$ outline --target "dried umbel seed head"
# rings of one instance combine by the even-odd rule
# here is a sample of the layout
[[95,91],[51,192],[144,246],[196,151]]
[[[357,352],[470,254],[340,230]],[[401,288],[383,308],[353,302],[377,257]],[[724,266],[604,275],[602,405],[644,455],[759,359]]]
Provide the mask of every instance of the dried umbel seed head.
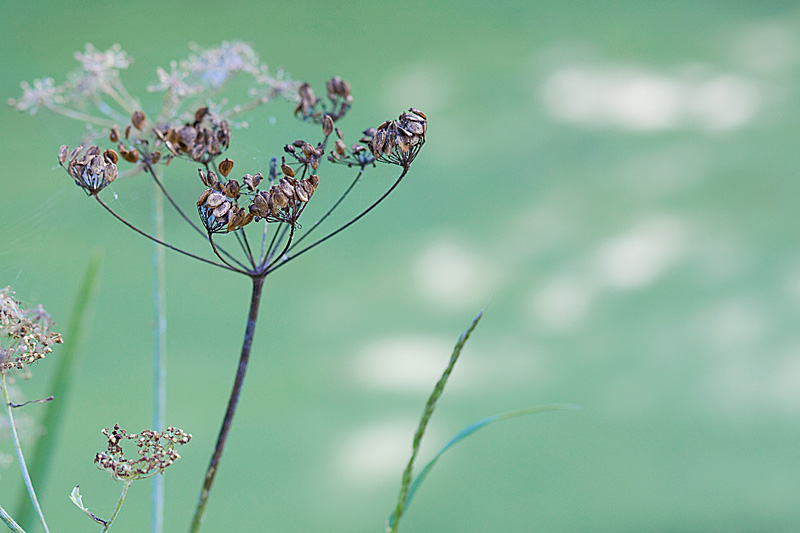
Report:
[[[254,219],[255,215],[238,206],[238,201],[241,196],[241,186],[237,180],[231,179],[224,183],[218,180],[212,170],[207,173],[199,170],[200,178],[208,188],[204,190],[197,202],[198,213],[204,226],[209,233],[224,233],[236,230],[248,224]],[[245,178],[245,183],[249,189],[252,183],[257,183],[261,181],[260,173],[256,179],[248,174]],[[253,186],[251,190],[256,190]]]
[[328,96],[331,101],[334,101],[338,98],[342,98],[348,103],[352,101],[351,90],[350,85],[339,77],[335,76],[327,82],[327,86]]
[[22,369],[45,357],[52,352],[51,346],[63,342],[60,334],[51,331],[52,322],[49,315],[40,305],[29,310],[14,298],[14,293],[8,286],[0,291],[0,372],[4,372],[13,368]]
[[354,144],[348,149],[341,137],[337,139],[334,145],[334,149],[329,153],[328,160],[333,163],[345,165],[349,167],[357,167],[364,168],[369,165],[374,165],[375,159],[371,151],[371,145],[373,137],[377,130],[374,128],[365,129],[364,135],[359,142]]
[[319,177],[314,174],[300,181],[292,177],[285,176],[267,190],[254,195],[253,200],[249,208],[249,213],[254,216],[256,220],[265,219],[269,222],[283,222],[291,224],[295,224],[305,206],[315,191],[319,183]]
[[[114,480],[130,481],[151,477],[156,474],[163,474],[165,469],[173,464],[180,456],[175,450],[176,446],[184,445],[191,440],[192,435],[180,429],[170,426],[163,432],[151,430],[144,430],[138,434],[130,434],[124,429],[120,428],[119,424],[115,424],[113,430],[103,429],[102,433],[106,436],[108,443],[106,451],[97,453],[94,462],[101,469],[110,473]],[[137,448],[137,453],[130,459],[124,456],[123,444],[128,444]]]
[[91,146],[81,155],[83,147],[77,147],[66,157],[67,146],[62,146],[59,151],[58,159],[62,167],[68,161],[66,169],[77,185],[85,190],[88,195],[95,195],[116,179],[118,172],[116,164],[118,157],[116,152],[110,149],[106,150],[101,154],[99,146]]
[[309,116],[312,110],[320,100],[315,97],[313,90],[309,83],[303,83],[298,90],[299,101],[294,111],[295,116],[300,112],[304,119]]
[[229,125],[227,121],[219,118],[205,107],[198,110],[195,114],[195,121],[181,126],[169,127],[154,130],[156,135],[174,155],[185,157],[203,163],[209,163],[229,147],[231,134]]
[[411,164],[424,143],[427,130],[427,117],[420,111],[412,107],[408,112],[402,113],[397,120],[384,122],[375,129],[370,144],[370,148],[376,160],[388,163],[397,164],[406,168]]
[[[315,147],[308,143],[302,140],[296,140],[293,144],[284,146],[284,151],[295,159],[301,165],[305,167],[310,167],[315,171],[318,167],[321,159],[324,155],[324,147],[321,142]],[[294,176],[294,173],[286,175]]]

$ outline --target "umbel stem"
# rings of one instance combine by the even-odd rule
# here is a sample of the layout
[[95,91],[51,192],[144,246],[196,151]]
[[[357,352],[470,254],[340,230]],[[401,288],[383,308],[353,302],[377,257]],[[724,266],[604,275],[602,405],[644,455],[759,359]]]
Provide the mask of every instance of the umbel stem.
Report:
[[249,359],[255,328],[264,280],[264,276],[252,276],[253,286],[247,324],[239,364],[227,408],[212,457],[207,470],[190,529],[192,533],[199,531],[203,519],[208,498],[219,464],[237,406]]

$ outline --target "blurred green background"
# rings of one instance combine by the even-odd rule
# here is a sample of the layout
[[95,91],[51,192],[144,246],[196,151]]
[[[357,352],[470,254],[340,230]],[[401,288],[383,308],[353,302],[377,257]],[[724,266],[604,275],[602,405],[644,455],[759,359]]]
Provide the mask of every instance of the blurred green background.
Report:
[[[797,531],[800,527],[800,234],[797,230],[800,11],[795,2],[368,2],[3,2],[0,53],[2,99],[20,96],[19,81],[51,76],[60,81],[77,66],[71,55],[89,41],[102,50],[118,42],[135,60],[122,79],[154,109],[159,102],[144,92],[158,67],[187,55],[190,40],[209,47],[225,40],[245,40],[270,64],[318,87],[337,73],[352,84],[356,105],[341,125],[350,138],[413,105],[429,115],[428,141],[403,184],[382,207],[349,231],[269,277],[242,402],[210,501],[204,531],[380,531],[394,503],[417,419],[460,331],[489,299],[488,312],[466,349],[431,425],[421,458],[427,458],[464,426],[490,414],[555,401],[579,403],[583,411],[554,413],[494,425],[445,455],[423,486],[403,522],[403,531]],[[63,330],[88,258],[98,248],[106,254],[99,296],[43,504],[53,531],[87,531],[92,527],[66,496],[79,483],[88,507],[108,516],[120,488],[92,465],[94,453],[106,447],[100,429],[118,423],[134,431],[151,425],[151,245],[112,219],[82,193],[56,164],[57,148],[81,141],[82,125],[43,111],[32,117],[2,106],[2,231],[0,235],[0,285],[11,284],[21,299],[46,306]],[[167,476],[167,532],[186,529],[218,430],[238,357],[249,291],[248,280],[168,253],[168,421],[195,435]],[[263,171],[283,144],[317,131],[291,118],[291,105],[277,102],[248,115],[249,129],[235,131],[230,152],[239,173]],[[142,179],[116,183],[106,194],[122,212],[148,228],[151,185]],[[148,529],[149,482],[136,483],[113,531],[144,531]],[[178,161],[168,168],[167,181],[177,197],[191,206],[202,188],[192,166]],[[355,191],[350,208],[363,207],[398,171],[382,165]],[[14,464],[0,471],[0,504],[16,508],[19,472]],[[29,397],[44,397],[54,364],[43,362],[23,388]],[[167,219],[169,240],[203,249],[175,216]],[[322,165],[323,184],[349,181],[348,172]]]

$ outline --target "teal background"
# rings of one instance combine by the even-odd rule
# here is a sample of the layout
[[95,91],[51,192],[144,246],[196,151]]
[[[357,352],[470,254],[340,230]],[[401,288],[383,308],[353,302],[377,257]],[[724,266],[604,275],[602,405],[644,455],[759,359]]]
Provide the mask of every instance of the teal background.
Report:
[[[797,531],[800,526],[800,334],[800,234],[797,229],[800,56],[800,11],[794,2],[416,2],[23,2],[1,1],[0,96],[18,97],[18,81],[50,76],[60,81],[77,65],[71,55],[89,41],[102,50],[117,42],[136,60],[122,78],[131,91],[142,95],[158,67],[185,56],[190,40],[209,47],[226,39],[248,41],[265,62],[319,88],[336,73],[352,84],[356,106],[341,125],[350,138],[413,105],[429,115],[428,141],[402,186],[368,219],[269,278],[242,402],[212,495],[204,531],[380,531],[393,506],[417,419],[458,335],[488,300],[487,310],[433,418],[421,458],[429,457],[461,428],[490,414],[555,401],[578,403],[583,411],[552,413],[494,425],[448,452],[423,485],[402,525],[403,531]],[[53,531],[88,530],[91,526],[66,497],[77,483],[92,511],[108,516],[120,489],[91,463],[105,443],[99,429],[118,423],[134,431],[151,425],[151,246],[89,201],[56,164],[58,146],[79,142],[83,125],[43,111],[31,118],[2,105],[0,285],[10,284],[24,301],[43,304],[64,329],[79,281],[93,249],[106,254],[99,296],[43,504]],[[168,422],[195,435],[167,476],[167,532],[186,528],[223,413],[244,328],[249,287],[245,279],[169,253],[167,266],[169,357]],[[250,129],[235,131],[230,152],[238,173],[262,171],[284,143],[313,133],[276,102],[249,115]],[[147,228],[151,186],[144,179],[114,184],[115,206]],[[113,531],[144,531],[148,528],[149,483],[135,484]],[[168,169],[169,186],[188,206],[203,189],[190,165]],[[397,173],[384,165],[371,173],[351,198],[350,208],[364,207]],[[14,465],[0,471],[0,505],[11,511],[17,506],[18,474]],[[45,360],[23,386],[29,397],[46,396],[51,367]],[[169,216],[168,240],[204,250],[176,217]],[[323,165],[318,200],[326,198],[323,185],[348,182],[348,173]]]

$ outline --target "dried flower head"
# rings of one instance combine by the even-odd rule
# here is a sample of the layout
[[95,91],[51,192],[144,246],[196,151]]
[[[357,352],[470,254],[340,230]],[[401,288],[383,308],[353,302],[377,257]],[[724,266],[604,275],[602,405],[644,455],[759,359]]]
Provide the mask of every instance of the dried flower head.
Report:
[[[175,450],[176,445],[182,445],[188,443],[193,436],[180,429],[170,426],[163,433],[152,430],[144,430],[138,434],[129,434],[117,424],[110,432],[107,428],[102,430],[108,441],[107,451],[97,453],[94,461],[98,468],[108,471],[115,480],[131,481],[150,477],[159,473],[163,473],[165,469],[174,463],[180,456]],[[138,449],[138,457],[134,459],[125,459],[122,443],[126,441],[133,441]]]
[[174,155],[187,157],[195,161],[205,164],[210,163],[217,156],[227,149],[230,143],[231,131],[228,121],[219,118],[206,107],[196,110],[194,122],[175,127],[158,128],[154,131],[158,137]]
[[350,93],[350,85],[337,76],[328,81],[326,85],[328,97],[331,103],[330,107],[320,98],[316,97],[311,87],[308,83],[301,84],[298,90],[298,103],[294,111],[295,115],[299,115],[304,120],[309,120],[315,123],[323,124],[326,116],[333,121],[341,119],[347,112],[351,106],[353,98]]
[[118,155],[114,150],[108,149],[102,152],[98,146],[91,146],[81,155],[84,147],[78,146],[68,153],[68,147],[64,145],[59,150],[58,159],[62,167],[68,161],[66,169],[77,185],[82,188],[91,196],[98,194],[101,190],[115,180],[118,174],[118,170],[116,164],[118,160]]
[[411,107],[408,112],[402,113],[397,120],[384,122],[374,131],[370,145],[371,150],[377,161],[396,164],[407,168],[414,159],[424,143],[427,130],[427,119],[424,113]]
[[191,55],[180,63],[181,69],[190,74],[192,78],[211,88],[216,88],[222,85],[233,75],[239,72],[246,72],[255,76],[260,72],[258,55],[249,45],[236,41],[232,42],[224,41],[218,47],[204,48],[196,44],[191,44],[190,47],[195,53]]
[[37,113],[39,106],[49,107],[63,100],[61,96],[63,88],[56,86],[53,78],[43,78],[41,79],[35,79],[32,86],[25,82],[21,82],[20,86],[23,92],[22,96],[18,99],[10,99],[7,101],[8,105],[22,112],[28,112],[33,115]]
[[21,303],[14,299],[14,292],[7,287],[0,291],[0,371],[5,371],[13,368],[22,369],[52,352],[51,345],[64,342],[59,334],[52,332],[50,328],[52,324],[50,317],[40,305],[33,309],[25,309]]
[[371,151],[371,142],[376,131],[373,127],[364,131],[364,135],[358,142],[353,144],[348,148],[344,142],[341,133],[337,128],[337,138],[334,145],[334,149],[329,152],[328,160],[333,163],[345,165],[349,167],[359,167],[363,169],[370,164],[374,165],[375,159]]

